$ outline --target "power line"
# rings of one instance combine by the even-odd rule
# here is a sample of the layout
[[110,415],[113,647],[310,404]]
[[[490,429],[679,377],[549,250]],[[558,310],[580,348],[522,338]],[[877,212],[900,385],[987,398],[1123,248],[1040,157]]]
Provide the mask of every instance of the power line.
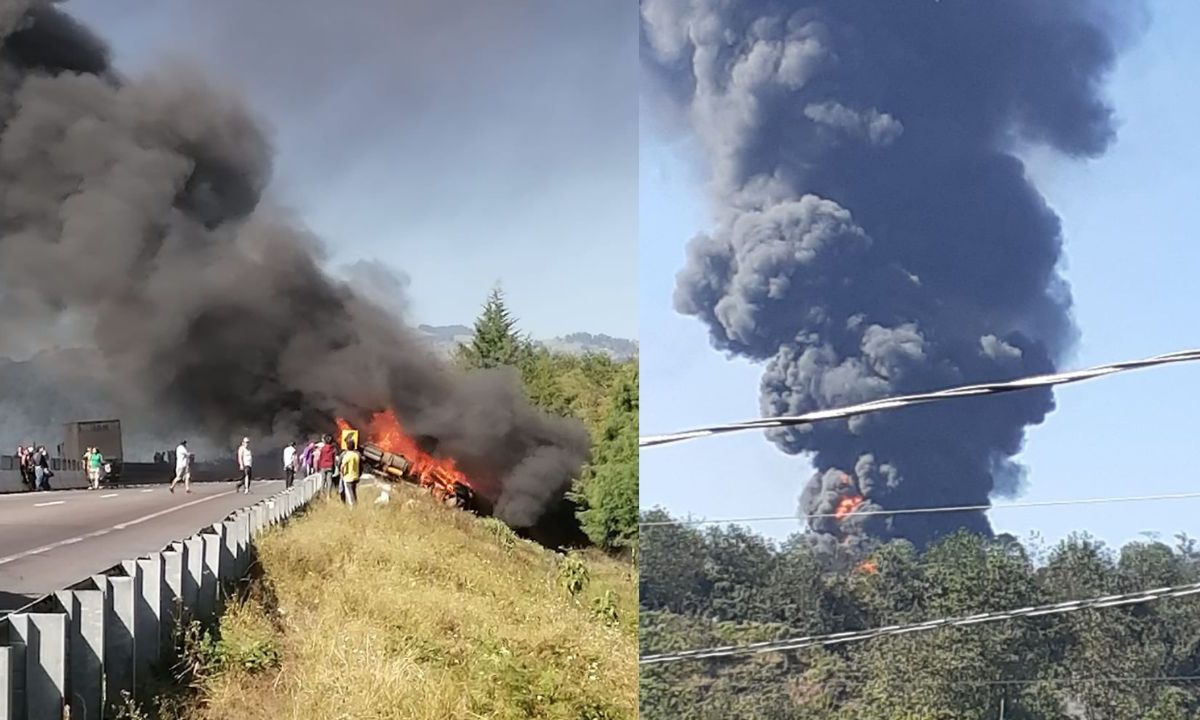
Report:
[[1200,582],[1185,585],[1159,588],[1135,593],[1107,596],[965,616],[945,618],[905,625],[895,625],[867,630],[789,638],[781,640],[705,648],[643,656],[639,658],[639,664],[645,665],[710,658],[750,655],[836,645],[947,627],[961,627],[1017,618],[1061,614],[1080,610],[1137,604],[1165,598],[1181,597],[1200,593]]
[[936,391],[881,399],[845,407],[811,412],[799,415],[768,418],[698,428],[669,434],[639,437],[639,446],[644,447],[662,445],[725,433],[809,424],[824,420],[841,419],[868,413],[901,408],[958,398],[982,396],[1085,381],[1131,370],[1200,360],[1200,349],[1175,352],[1140,360],[1126,361],[1080,370],[1022,378],[1010,381],[963,386]]
[[844,518],[872,516],[980,511],[1062,506],[1141,502],[1200,498],[1200,492],[1135,496],[1035,501],[974,505],[868,510],[855,510],[847,514],[829,513],[820,513],[800,515],[759,516],[725,519],[699,520],[672,520],[641,522],[638,527],[673,526],[691,526],[791,520],[805,520],[840,517]]
[[[936,682],[940,685],[978,687],[1044,685],[1069,685],[1089,683],[1167,682],[1189,682],[1200,681],[1200,675],[1143,675],[1141,676],[1077,676],[980,680],[961,680],[937,678]],[[868,670],[849,668],[840,668],[830,674],[829,681],[865,682],[878,674]]]
[[978,681],[961,680],[946,683],[950,685],[977,686],[1003,686],[1044,684],[1067,685],[1090,683],[1160,682],[1187,682],[1200,680],[1200,675],[1182,675],[1170,676],[1157,676],[1103,677],[1075,677]]

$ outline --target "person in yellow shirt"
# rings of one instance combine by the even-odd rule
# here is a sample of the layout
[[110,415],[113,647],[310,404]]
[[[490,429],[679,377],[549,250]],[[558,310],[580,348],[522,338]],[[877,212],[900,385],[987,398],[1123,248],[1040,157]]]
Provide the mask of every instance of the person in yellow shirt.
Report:
[[348,506],[353,507],[356,501],[356,490],[360,475],[360,456],[357,450],[357,442],[353,439],[348,439],[346,443],[346,450],[343,454],[340,463],[340,474],[343,487],[344,499]]

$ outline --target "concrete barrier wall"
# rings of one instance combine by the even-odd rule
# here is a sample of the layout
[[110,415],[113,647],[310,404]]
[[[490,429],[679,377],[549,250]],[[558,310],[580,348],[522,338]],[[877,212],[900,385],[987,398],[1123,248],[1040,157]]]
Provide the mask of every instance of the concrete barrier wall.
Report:
[[[57,470],[50,482],[52,489],[77,489],[87,487],[88,483],[86,475],[83,471],[63,470]],[[27,491],[29,487],[22,483],[19,471],[15,470],[0,470],[0,493],[13,493]]]
[[176,629],[184,619],[211,620],[220,607],[224,589],[249,570],[253,539],[306,505],[320,490],[320,475],[298,480],[292,488],[231,513],[226,519],[172,544],[158,552],[132,559],[35,602],[0,619],[0,720],[48,720],[110,718],[122,702],[122,692],[136,693],[147,681],[156,666],[169,658]]
[[[119,486],[168,484],[174,477],[174,465],[146,463],[125,463],[122,468]],[[69,469],[66,461],[59,460],[60,469],[56,470],[51,482],[52,489],[80,489],[89,486],[85,471]],[[192,473],[192,483],[201,482],[235,480],[239,475],[236,466],[229,467],[219,464],[207,463],[196,467]],[[4,456],[0,456],[0,494],[23,492],[28,491],[28,487],[23,484],[18,470],[3,468],[16,463],[3,461]]]

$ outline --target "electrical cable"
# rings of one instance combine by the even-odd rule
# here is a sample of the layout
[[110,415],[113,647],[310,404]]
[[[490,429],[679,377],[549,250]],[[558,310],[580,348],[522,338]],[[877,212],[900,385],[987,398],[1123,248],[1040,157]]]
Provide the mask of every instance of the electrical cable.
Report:
[[639,447],[659,446],[714,435],[748,430],[805,425],[824,420],[841,419],[879,411],[896,409],[963,397],[975,397],[1085,381],[1131,370],[1200,360],[1200,348],[1170,353],[1140,360],[1126,361],[1080,370],[1021,378],[1005,382],[989,383],[956,387],[937,391],[885,398],[845,407],[816,411],[793,416],[782,416],[704,427],[668,434],[639,437]]
[[749,655],[829,646],[917,632],[922,632],[944,627],[959,627],[1019,618],[1061,614],[1086,609],[1101,608],[1143,603],[1166,598],[1180,597],[1200,593],[1200,582],[1184,585],[1159,588],[1139,592],[1083,599],[1003,611],[980,613],[968,616],[951,617],[904,625],[894,625],[866,630],[788,638],[780,640],[704,648],[642,656],[638,664],[647,665],[698,659]]

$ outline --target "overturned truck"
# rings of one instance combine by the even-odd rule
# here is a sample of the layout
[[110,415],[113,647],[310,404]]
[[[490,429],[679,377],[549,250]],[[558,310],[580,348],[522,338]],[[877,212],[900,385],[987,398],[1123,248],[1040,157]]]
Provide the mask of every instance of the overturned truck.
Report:
[[396,452],[389,451],[378,445],[370,443],[358,444],[357,431],[343,430],[340,443],[344,451],[351,441],[359,448],[364,472],[370,472],[381,480],[401,481],[416,485],[429,492],[438,500],[450,506],[469,511],[478,511],[476,494],[460,475],[432,463],[421,463]]

